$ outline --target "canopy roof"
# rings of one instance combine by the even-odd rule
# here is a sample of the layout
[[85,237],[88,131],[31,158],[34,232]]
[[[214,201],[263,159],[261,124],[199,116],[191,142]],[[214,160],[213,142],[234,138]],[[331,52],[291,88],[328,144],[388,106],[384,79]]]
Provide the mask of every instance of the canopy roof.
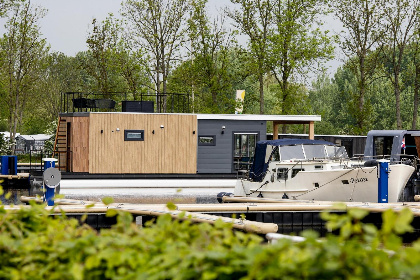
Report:
[[261,181],[263,176],[267,169],[268,165],[266,158],[267,146],[285,146],[308,145],[322,145],[335,146],[335,144],[327,141],[321,140],[299,139],[275,139],[277,140],[272,140],[258,141],[256,145],[254,160],[250,170],[250,179],[257,181]]

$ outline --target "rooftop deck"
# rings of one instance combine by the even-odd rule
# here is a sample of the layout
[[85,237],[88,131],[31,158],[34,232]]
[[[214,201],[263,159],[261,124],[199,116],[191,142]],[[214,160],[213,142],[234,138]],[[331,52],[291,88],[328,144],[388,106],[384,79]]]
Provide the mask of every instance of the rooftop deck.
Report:
[[155,112],[178,113],[186,113],[191,112],[191,105],[188,94],[176,93],[157,93],[128,93],[114,92],[105,94],[101,93],[71,92],[65,92],[61,94],[60,105],[61,113],[88,112],[147,112],[151,113]]

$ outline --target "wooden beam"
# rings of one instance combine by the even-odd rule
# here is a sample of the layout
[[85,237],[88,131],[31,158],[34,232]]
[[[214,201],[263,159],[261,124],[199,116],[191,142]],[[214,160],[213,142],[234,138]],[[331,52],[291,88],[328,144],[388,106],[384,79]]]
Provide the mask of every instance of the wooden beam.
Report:
[[279,139],[278,138],[278,132],[279,122],[273,121],[273,140]]
[[[273,139],[278,139],[278,129],[279,125],[286,124],[301,124],[305,125],[308,124],[309,126],[309,136],[308,138],[312,140],[314,139],[314,121],[273,121]],[[306,131],[306,126],[305,128],[305,133]]]
[[309,123],[309,139],[314,140],[314,122],[312,121],[310,122]]

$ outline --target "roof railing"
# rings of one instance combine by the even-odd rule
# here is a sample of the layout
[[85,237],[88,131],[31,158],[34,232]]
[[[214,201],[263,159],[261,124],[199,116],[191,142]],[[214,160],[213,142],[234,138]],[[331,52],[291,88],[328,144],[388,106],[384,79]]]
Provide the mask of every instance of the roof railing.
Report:
[[88,112],[110,112],[114,111],[118,112],[135,112],[178,113],[187,113],[191,112],[191,107],[189,95],[184,93],[132,93],[122,92],[100,93],[74,92],[63,92],[61,94],[60,103],[61,113]]

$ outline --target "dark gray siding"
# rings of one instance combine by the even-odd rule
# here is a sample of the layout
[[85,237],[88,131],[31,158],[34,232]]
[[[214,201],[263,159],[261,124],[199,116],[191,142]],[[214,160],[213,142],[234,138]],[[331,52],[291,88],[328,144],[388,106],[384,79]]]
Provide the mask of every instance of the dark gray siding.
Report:
[[[197,173],[233,173],[233,137],[234,133],[259,133],[258,140],[266,140],[266,121],[257,121],[223,120],[198,120],[198,136],[209,136],[214,135],[216,138],[216,146],[202,146],[198,145],[197,158]],[[222,126],[225,126],[224,133],[222,135]]]

